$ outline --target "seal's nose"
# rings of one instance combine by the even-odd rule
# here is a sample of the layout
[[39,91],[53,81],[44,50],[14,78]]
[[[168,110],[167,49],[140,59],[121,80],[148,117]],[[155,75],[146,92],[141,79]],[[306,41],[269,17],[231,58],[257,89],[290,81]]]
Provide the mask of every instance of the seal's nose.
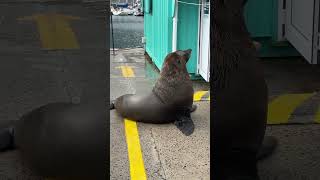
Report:
[[193,49],[188,49],[184,51],[186,54],[191,54],[192,50]]
[[191,56],[192,49],[188,49],[184,51],[185,54],[187,58],[186,62],[187,61],[188,61]]

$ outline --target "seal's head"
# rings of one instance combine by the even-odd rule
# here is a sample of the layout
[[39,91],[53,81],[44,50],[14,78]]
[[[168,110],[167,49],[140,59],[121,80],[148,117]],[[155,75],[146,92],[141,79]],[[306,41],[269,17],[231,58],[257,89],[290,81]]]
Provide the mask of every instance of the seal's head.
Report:
[[[243,23],[244,19],[243,12],[244,14],[244,9],[246,5],[248,0],[238,0],[236,1],[232,0],[216,0],[215,2],[216,4],[214,8],[215,13],[213,15],[213,22],[218,25],[220,29],[225,31],[226,30],[231,28],[232,29],[237,30],[238,26],[239,26],[239,24]],[[233,28],[236,27],[237,27],[237,28]]]
[[178,50],[174,52],[168,54],[165,59],[164,64],[161,71],[162,71],[161,73],[165,74],[169,74],[171,75],[184,73],[188,74],[187,70],[186,65],[191,56],[192,49],[188,49],[186,50]]

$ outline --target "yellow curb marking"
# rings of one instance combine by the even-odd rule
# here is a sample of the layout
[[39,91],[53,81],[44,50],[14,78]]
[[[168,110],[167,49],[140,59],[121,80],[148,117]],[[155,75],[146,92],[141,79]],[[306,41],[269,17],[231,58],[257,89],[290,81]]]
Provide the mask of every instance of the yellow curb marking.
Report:
[[79,20],[83,18],[71,16],[58,14],[54,13],[46,13],[44,14],[37,14],[20,18],[17,19],[23,21],[29,21],[33,20],[37,22],[38,28],[40,35],[40,39],[42,43],[42,47],[45,49],[51,50],[56,49],[79,49],[79,44],[75,35],[68,21],[69,20]]
[[295,109],[302,103],[309,98],[315,94],[316,93],[304,93],[302,94],[285,94],[278,97],[271,102],[269,103],[268,108],[268,121],[267,119],[268,124],[279,124],[288,123],[289,118]]
[[137,123],[128,119],[124,119],[125,127],[126,139],[127,143],[129,160],[130,168],[130,174],[131,180],[146,180],[147,178],[145,170],[143,158],[140,144],[138,131],[137,127]]
[[[210,91],[197,91],[194,93],[193,100],[194,102],[199,101],[210,101]],[[208,97],[202,98],[206,95],[208,95]]]
[[128,66],[120,66],[116,68],[120,68],[122,72],[122,76],[128,78],[136,77],[135,76],[135,74],[132,67]]
[[315,116],[315,121],[316,123],[320,123],[320,106]]

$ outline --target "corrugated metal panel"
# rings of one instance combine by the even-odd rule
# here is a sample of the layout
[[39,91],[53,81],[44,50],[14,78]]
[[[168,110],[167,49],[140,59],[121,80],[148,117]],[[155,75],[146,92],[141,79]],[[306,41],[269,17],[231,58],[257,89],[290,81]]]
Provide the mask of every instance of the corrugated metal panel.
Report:
[[[166,55],[172,51],[172,24],[173,22],[172,17],[174,9],[174,5],[173,0],[163,0],[159,1],[155,0],[150,0],[148,1],[152,1],[152,14],[145,14],[144,19],[144,31],[146,39],[146,51],[151,57],[158,68],[161,69],[163,61]],[[199,6],[195,5],[185,4],[179,3],[178,18],[178,32],[177,49],[186,49],[191,48],[193,51],[191,59],[189,61],[187,66],[189,73],[196,73],[197,63],[197,59],[198,31],[198,22]],[[195,3],[199,3],[199,0],[183,0],[184,2]],[[148,0],[145,0],[144,2],[145,4]]]
[[293,56],[297,56],[300,54],[290,45],[285,43],[281,43],[277,42],[278,32],[278,5],[280,0],[249,0],[245,9],[245,18],[248,30],[253,38],[259,41],[263,45],[259,52],[260,57],[280,57]]
[[198,4],[202,1],[196,0],[183,0],[183,2],[191,3],[195,3],[193,4],[178,3],[179,8],[178,13],[178,32],[177,49],[187,49],[191,48],[192,50],[192,55],[189,61],[187,66],[189,74],[190,73],[196,73],[197,69],[198,44],[198,33],[199,27],[198,23],[199,11],[199,6],[194,4]]
[[245,10],[245,17],[246,23],[248,30],[251,34],[252,37],[271,37],[275,36],[275,32],[276,27],[273,27],[278,23],[274,22],[277,21],[276,15],[277,9],[277,4],[276,0],[248,0]]
[[152,8],[152,0],[144,0],[144,12],[148,14],[151,14]]
[[147,1],[152,4],[152,12],[149,14],[145,12],[144,19],[144,32],[146,39],[146,50],[158,68],[161,69],[164,57],[171,52],[172,46],[172,16],[171,18],[172,12],[172,0],[160,0],[162,1],[156,0],[145,0],[143,5],[146,5]]

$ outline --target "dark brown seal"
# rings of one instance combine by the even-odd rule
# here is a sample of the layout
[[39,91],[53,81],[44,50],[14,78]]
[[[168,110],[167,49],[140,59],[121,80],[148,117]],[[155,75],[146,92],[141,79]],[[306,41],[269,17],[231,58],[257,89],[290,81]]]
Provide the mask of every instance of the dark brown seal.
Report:
[[258,44],[253,43],[246,28],[244,15],[244,7],[247,1],[241,0],[215,0],[212,12],[212,36],[211,40],[213,49],[212,58],[212,70],[211,81],[213,97],[212,102],[213,132],[213,158],[214,166],[213,171],[214,179],[224,180],[227,179],[258,179],[257,166],[257,160],[262,158],[271,153],[276,144],[275,139],[269,136],[264,140],[267,119],[268,97],[268,89],[264,78],[263,69],[258,61],[256,49],[260,48]]
[[157,124],[162,123],[168,123],[172,122],[186,135],[192,134],[194,130],[194,124],[189,114],[196,109],[193,105],[193,96],[194,92],[191,79],[188,72],[186,66],[191,54],[191,49],[183,51],[179,50],[168,54],[165,58],[164,64],[161,70],[160,77],[150,93],[145,95],[132,94],[128,94],[118,97],[111,105],[111,110],[113,106],[122,117],[145,123],[153,123]]
[[2,151],[14,148],[18,149],[23,159],[38,175],[49,177],[77,177],[77,179],[84,177],[88,179],[101,179],[105,178],[106,168],[105,163],[107,159],[108,150],[106,148],[107,139],[106,129],[107,125],[105,109],[106,105],[104,102],[99,103],[95,102],[83,104],[76,104],[60,102],[58,103],[52,103],[44,105],[24,114],[19,120],[3,123],[1,123],[2,127],[12,124],[10,128],[5,128],[0,130],[0,150]]

